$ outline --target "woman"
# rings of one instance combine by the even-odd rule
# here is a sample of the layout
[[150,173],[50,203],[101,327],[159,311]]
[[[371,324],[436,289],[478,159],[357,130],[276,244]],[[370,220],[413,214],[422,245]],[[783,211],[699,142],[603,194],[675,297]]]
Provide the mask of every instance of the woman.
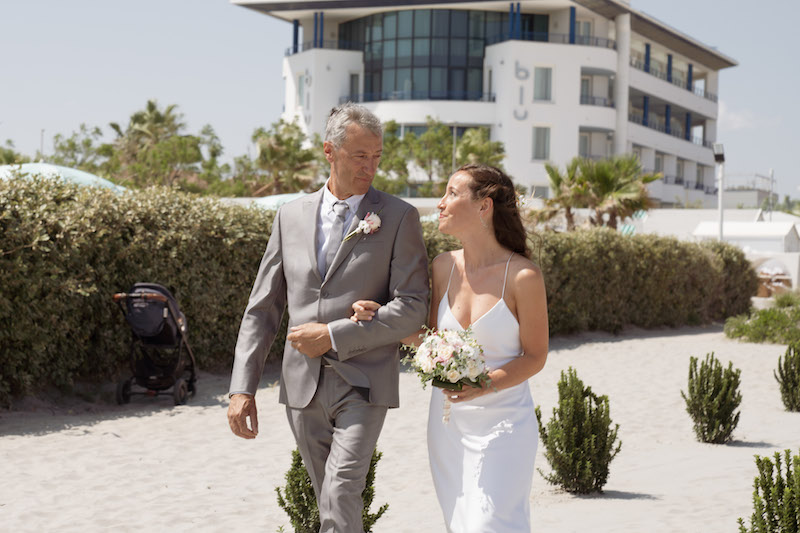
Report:
[[[460,239],[463,249],[441,254],[433,261],[432,286],[429,327],[441,329],[464,329],[471,327],[477,342],[483,346],[492,384],[479,388],[466,386],[461,392],[433,389],[428,420],[428,442],[430,465],[436,491],[449,532],[530,532],[530,511],[529,500],[538,440],[538,427],[527,380],[544,368],[548,349],[548,326],[545,289],[540,269],[529,260],[525,233],[517,206],[517,197],[511,180],[499,169],[482,165],[465,165],[449,178],[445,194],[439,203],[439,230]],[[353,304],[354,320],[370,320],[378,306],[375,302],[360,301]],[[448,422],[443,421],[444,394],[452,403]],[[408,338],[406,342],[419,342],[419,338]]]

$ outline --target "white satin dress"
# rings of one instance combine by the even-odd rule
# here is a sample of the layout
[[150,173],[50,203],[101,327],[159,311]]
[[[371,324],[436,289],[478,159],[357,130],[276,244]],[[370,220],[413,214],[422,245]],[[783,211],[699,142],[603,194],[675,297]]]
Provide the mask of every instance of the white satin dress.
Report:
[[[485,533],[530,532],[530,497],[538,439],[538,429],[533,402],[527,381],[516,386],[496,392],[489,393],[470,401],[451,404],[448,423],[443,422],[444,396],[441,389],[433,387],[428,418],[428,444],[430,465],[435,488],[448,530],[452,533]],[[522,354],[518,322],[503,300],[508,269],[507,263],[503,283],[502,297],[495,306],[472,324],[473,333],[478,343],[482,345],[487,364],[491,370],[500,367]],[[463,329],[452,313],[448,297],[450,281],[438,309],[438,329]]]

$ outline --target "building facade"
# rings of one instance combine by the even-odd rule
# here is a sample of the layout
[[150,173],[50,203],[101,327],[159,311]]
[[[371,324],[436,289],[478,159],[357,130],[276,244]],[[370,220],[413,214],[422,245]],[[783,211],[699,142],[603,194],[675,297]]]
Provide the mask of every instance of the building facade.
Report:
[[300,122],[308,134],[322,133],[330,107],[349,100],[362,103],[384,120],[396,120],[404,130],[425,125],[428,115],[460,131],[465,127],[486,126],[492,139],[504,143],[507,155],[503,164],[516,181],[546,197],[549,185],[544,165],[547,161],[561,167],[577,155],[596,159],[629,152],[637,155],[646,171],[662,172],[665,178],[650,185],[651,195],[665,205],[717,205],[712,145],[717,135],[719,70],[736,65],[734,60],[618,0],[533,0],[518,2],[450,2],[334,0],[292,1],[232,0],[236,3],[294,24],[294,37],[284,60],[285,101],[283,119]]

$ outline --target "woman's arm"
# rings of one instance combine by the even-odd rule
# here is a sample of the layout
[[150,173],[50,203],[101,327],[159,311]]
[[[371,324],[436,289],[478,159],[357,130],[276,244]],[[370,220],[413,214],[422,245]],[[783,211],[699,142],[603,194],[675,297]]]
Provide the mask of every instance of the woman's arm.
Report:
[[539,372],[545,366],[549,344],[549,334],[545,286],[540,269],[532,263],[526,261],[511,278],[509,285],[516,304],[516,314],[520,327],[520,338],[523,351],[522,355],[503,366],[490,372],[491,384],[481,388],[473,387],[466,387],[461,391],[445,391],[453,402],[467,401],[483,395],[518,385]]

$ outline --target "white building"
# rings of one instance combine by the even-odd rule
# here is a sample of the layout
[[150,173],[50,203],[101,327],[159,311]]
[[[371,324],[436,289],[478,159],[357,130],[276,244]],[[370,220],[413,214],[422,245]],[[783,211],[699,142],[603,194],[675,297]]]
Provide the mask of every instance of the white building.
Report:
[[718,71],[738,64],[732,59],[618,0],[533,0],[514,2],[441,1],[428,3],[417,1],[312,0],[231,0],[235,3],[294,23],[294,41],[287,50],[283,68],[285,91],[284,119],[300,121],[308,134],[322,133],[329,109],[346,100],[362,102],[384,120],[397,120],[405,129],[423,127],[428,115],[457,128],[488,126],[492,139],[503,142],[508,156],[503,164],[517,182],[546,192],[548,181],[543,165],[548,161],[562,167],[574,156],[601,157],[625,153],[637,153],[646,171],[662,171],[665,178],[651,185],[651,194],[665,204],[716,206],[712,144],[716,140],[718,109]]

